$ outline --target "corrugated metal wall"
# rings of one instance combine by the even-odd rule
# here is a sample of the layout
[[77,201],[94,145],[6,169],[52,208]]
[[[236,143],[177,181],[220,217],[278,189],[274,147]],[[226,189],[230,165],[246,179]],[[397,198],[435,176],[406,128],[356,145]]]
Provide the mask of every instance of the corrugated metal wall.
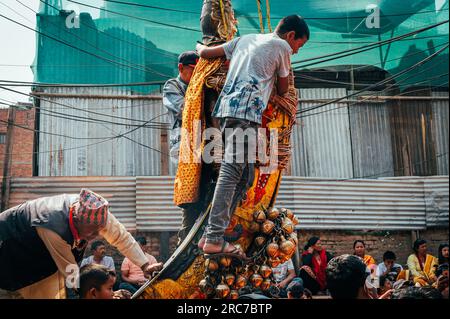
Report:
[[[379,103],[358,102],[339,103],[303,113],[294,128],[292,139],[293,151],[290,175],[297,176],[331,178],[376,178],[381,176],[424,175],[448,175],[448,101],[421,101],[410,100]],[[175,175],[177,166],[168,157],[168,131],[155,128],[141,128],[128,135],[110,141],[73,139],[41,133],[39,140],[38,170],[40,176],[142,176]],[[144,121],[153,120],[152,126],[170,122],[160,100],[147,100],[131,99],[131,92],[115,89],[75,89],[59,88],[45,91],[64,94],[117,95],[126,98],[97,98],[45,97],[51,101],[78,107],[88,112],[97,111],[106,114]],[[40,130],[47,132],[81,138],[110,137],[132,130],[135,126],[123,126],[106,123],[87,123],[80,117],[86,117],[91,121],[98,119],[137,125],[143,123],[100,116],[41,101]],[[300,89],[300,98],[309,100],[332,99],[345,96],[348,92],[344,89]],[[298,108],[303,109],[322,104],[319,102],[303,103]],[[68,115],[81,118],[77,121],[67,119]],[[49,111],[63,112],[62,115],[48,114]],[[448,96],[448,93],[434,93],[434,96]]]
[[[349,112],[353,158],[354,178],[368,178],[388,176],[394,176],[393,160],[388,106],[384,103],[374,103],[363,102],[359,103],[350,103]],[[369,96],[373,92],[364,92]]]
[[[39,146],[38,167],[40,176],[116,176],[161,175],[161,130],[157,128],[143,127],[128,133],[146,121],[153,120],[149,125],[155,125],[159,127],[164,120],[164,111],[160,100],[109,98],[89,98],[87,95],[101,96],[131,96],[131,92],[111,89],[58,88],[45,90],[49,93],[85,95],[85,97],[45,97],[40,103],[40,131],[47,132],[64,136],[57,136],[40,133],[39,140]],[[82,110],[77,110],[57,104],[53,102],[75,107]],[[118,119],[110,116],[121,117],[125,119]],[[91,114],[97,112],[105,115]],[[73,139],[68,137],[77,137]]]
[[50,196],[66,193],[67,194],[78,194],[82,188],[88,188],[104,196],[110,203],[111,207],[111,211],[128,230],[136,230],[136,177],[53,177],[49,178],[43,177],[34,177],[32,178],[13,178],[11,182],[11,193],[9,207],[13,207],[26,201],[41,197]]
[[426,222],[425,205],[423,195],[423,183],[415,181],[351,180],[336,180],[289,177],[282,182],[276,206],[291,208],[298,216],[300,222],[299,229],[359,229],[382,230],[405,229],[426,229]]
[[140,177],[137,179],[136,190],[136,217],[138,229],[149,231],[176,231],[181,227],[182,217],[181,210],[173,203],[174,177]]
[[[309,112],[316,115],[308,116],[308,112],[301,115],[305,116],[295,125],[292,139],[293,149],[291,172],[294,176],[345,178],[359,178],[363,177],[374,178],[386,176],[443,175],[448,174],[448,101],[432,101],[408,100],[406,101],[389,101],[380,103],[354,102],[334,104]],[[344,96],[353,92],[342,89],[317,89],[300,89],[300,98],[305,99],[332,99]],[[315,103],[300,103],[299,110],[322,104],[316,101]],[[448,97],[448,93],[433,93],[433,96]],[[366,96],[373,92],[365,92]]]
[[[449,150],[449,104],[448,100],[446,101],[432,101],[432,107],[433,117],[432,115],[433,142],[435,143],[435,147],[437,159],[437,175],[448,175],[449,173],[448,162],[449,164],[449,158],[448,154]],[[448,92],[433,92],[431,96],[440,97],[449,97]]]
[[426,221],[427,227],[433,227],[437,226],[444,227],[448,227],[449,219],[449,180],[448,176],[431,176],[427,177],[395,177],[385,178],[385,180],[395,181],[418,182],[423,184],[424,197],[426,214]]
[[439,176],[440,177],[425,178],[424,182],[425,194],[425,199],[427,211],[427,227],[436,226],[448,226],[449,220],[449,182],[448,178],[443,177]]
[[[431,101],[410,100],[408,101],[394,101],[390,102],[392,135],[393,143],[395,172],[396,176],[431,176],[437,174],[436,163],[436,155],[432,137],[432,108]],[[430,92],[415,92],[411,95],[420,95],[429,96]]]
[[[289,176],[284,177],[277,200],[276,207],[286,207],[292,209],[300,221],[297,229],[382,230],[416,230],[434,226],[448,227],[449,176],[428,177],[424,178],[413,177],[354,180],[307,178]],[[111,203],[111,210],[129,230],[150,231],[177,231],[181,224],[181,210],[173,204],[173,176],[140,177],[57,177],[13,178],[10,207],[17,205],[29,199],[63,193],[78,193],[82,187],[87,187],[105,196]]]
[[[348,108],[347,104],[331,104],[327,106],[301,114],[301,118],[298,121],[294,130],[293,141],[294,149],[292,174],[298,176],[345,178],[352,178],[353,176],[350,131],[349,127]],[[346,96],[348,92],[344,89],[300,89],[300,99],[334,99]],[[298,110],[304,110],[320,104],[321,103],[301,103]]]

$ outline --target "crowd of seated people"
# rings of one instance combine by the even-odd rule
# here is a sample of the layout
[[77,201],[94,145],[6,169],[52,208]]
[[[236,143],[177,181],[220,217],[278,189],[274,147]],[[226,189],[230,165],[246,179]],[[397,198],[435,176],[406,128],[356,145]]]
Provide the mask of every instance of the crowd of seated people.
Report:
[[[303,291],[307,291],[314,298],[353,299],[448,299],[448,287],[449,267],[448,263],[449,247],[447,243],[440,245],[437,254],[437,258],[430,254],[426,240],[418,239],[413,243],[412,252],[403,265],[399,263],[395,252],[388,250],[383,253],[381,262],[377,264],[375,258],[366,253],[366,245],[363,240],[356,240],[353,245],[353,253],[344,255],[336,256],[329,252],[319,237],[311,237],[307,242],[301,255],[300,265],[295,269],[291,266],[283,284],[286,289],[283,297],[292,298],[309,299],[304,297]],[[303,293],[289,293],[291,285],[296,292],[300,291]]]
[[[449,267],[448,262],[449,248],[448,244],[441,244],[437,252],[437,258],[429,253],[426,240],[420,238],[414,242],[411,254],[403,265],[398,262],[395,252],[388,250],[384,252],[381,263],[376,264],[375,258],[367,254],[366,245],[363,240],[356,240],[353,245],[353,253],[336,256],[329,252],[319,237],[311,237],[307,242],[301,255],[300,264],[296,265],[290,260],[272,269],[273,276],[280,293],[275,298],[300,299],[327,298],[334,299],[448,299],[449,281]],[[146,280],[139,267],[135,267],[125,258],[122,263],[120,284],[111,257],[106,256],[105,243],[97,241],[92,244],[92,256],[83,260],[80,274],[80,298],[102,299],[109,298],[126,299],[132,296]],[[146,245],[145,238],[135,238],[144,250]],[[148,255],[149,261],[156,263],[154,256]]]

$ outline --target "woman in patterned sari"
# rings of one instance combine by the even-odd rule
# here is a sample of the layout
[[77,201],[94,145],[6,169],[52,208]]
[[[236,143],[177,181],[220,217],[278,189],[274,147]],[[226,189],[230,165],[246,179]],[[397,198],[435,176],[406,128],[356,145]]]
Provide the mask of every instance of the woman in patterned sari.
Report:
[[409,256],[407,261],[407,265],[411,275],[415,284],[422,286],[426,286],[431,285],[437,280],[435,273],[437,265],[437,261],[435,257],[427,253],[427,244],[426,240],[421,239],[417,239],[414,243],[413,247],[414,253]]

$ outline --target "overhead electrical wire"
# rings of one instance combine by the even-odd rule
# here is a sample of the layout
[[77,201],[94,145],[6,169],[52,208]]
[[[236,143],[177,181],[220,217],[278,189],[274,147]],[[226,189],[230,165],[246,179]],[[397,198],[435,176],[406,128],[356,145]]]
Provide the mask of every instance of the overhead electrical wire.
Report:
[[[400,60],[430,51],[432,49],[436,49],[443,46],[448,44],[448,42],[442,44],[436,45],[431,48],[428,48],[424,50],[421,50],[402,56],[399,58],[390,59],[385,61],[376,63],[369,65],[363,65],[358,67],[343,69],[339,69],[335,71],[321,71],[318,73],[337,73],[342,72],[357,71],[379,65],[394,61]],[[324,82],[340,84],[345,84],[352,85],[350,84],[361,85],[369,85],[365,83],[353,82],[344,82],[328,80],[310,76],[300,74],[296,75],[296,76],[321,82]],[[308,70],[307,72],[315,73],[315,70]]]
[[[84,88],[93,87],[116,87],[139,86],[162,85],[166,82],[162,81],[141,82],[133,83],[128,83],[106,84],[90,84],[48,83],[36,82],[18,81],[4,80],[0,79],[0,84],[9,87],[16,86],[18,87],[25,86],[53,87],[80,87]],[[340,69],[335,71],[313,70],[308,70],[308,72],[315,73],[331,73],[340,72],[357,71],[390,62],[400,60],[405,58],[410,57],[427,52],[431,49],[436,49],[443,46],[449,42],[443,43],[424,50],[419,50],[409,54],[407,54],[398,58],[395,58],[369,65],[364,65],[352,68],[348,68]],[[343,82],[327,80],[299,74],[298,76],[317,81],[333,83],[340,84],[354,84],[349,82]],[[361,83],[355,82],[354,85],[366,85],[366,83]]]
[[23,81],[19,81],[1,80],[0,78],[0,82],[6,86],[36,86],[40,87],[71,88],[69,87],[78,88],[103,87],[122,87],[139,86],[143,86],[160,85],[166,82],[158,81],[144,82],[128,83],[106,84],[73,84],[53,83],[31,82]]
[[[374,49],[387,44],[398,41],[405,38],[424,32],[442,25],[448,23],[449,21],[448,19],[438,23],[424,27],[414,31],[385,40],[374,42],[373,43],[355,48],[345,50],[328,54],[314,57],[299,61],[292,62],[292,64],[297,64],[332,57],[335,59],[337,59],[351,55],[363,52]],[[313,63],[316,64],[323,63],[334,59],[325,59],[321,61]],[[299,66],[303,68],[312,64],[308,64]]]
[[[409,37],[411,34],[415,34],[415,32],[422,32],[432,27],[435,27],[440,24],[448,22],[448,20],[446,21],[436,25],[419,30],[413,32],[409,34],[407,34]],[[111,84],[107,84],[105,85],[98,85],[99,87],[102,86],[123,86],[121,85]],[[347,51],[343,51],[335,53],[325,56],[329,56],[330,56],[339,54]],[[317,58],[313,58],[305,60],[304,61],[314,60],[320,57],[315,57]],[[79,86],[95,86],[93,85],[76,85]],[[144,82],[145,83],[135,83],[137,84],[135,85],[142,84],[149,84]],[[316,63],[322,63],[325,61],[320,61]],[[156,81],[158,82],[153,82],[159,84],[162,82]],[[132,86],[133,85],[134,87],[135,84],[126,84]],[[370,46],[377,44],[378,43],[374,43]],[[404,36],[399,36],[401,37],[406,36],[406,35],[402,35]],[[353,50],[355,49],[351,49],[349,51]],[[314,62],[313,64],[309,64],[311,65],[315,64]],[[394,40],[395,38],[391,39]],[[293,64],[296,63],[295,61]],[[298,69],[299,67],[295,68]],[[320,56],[323,57],[325,57],[324,56]],[[342,57],[337,57],[340,58]],[[304,67],[306,66],[301,66]]]
[[[47,102],[65,107],[71,109],[76,110],[87,113],[90,115],[94,114],[100,116],[113,118],[136,122],[147,122],[143,120],[133,119],[132,119],[124,117],[112,115],[106,115],[102,113],[97,112],[84,109],[64,104],[64,103],[57,102],[42,98],[35,94],[28,94],[2,86],[0,86],[0,88],[1,88],[8,91],[22,95],[32,97],[42,101],[46,101]],[[92,118],[92,116],[89,117]]]
[[[312,116],[329,112],[336,110],[341,108],[348,107],[358,104],[364,103],[366,101],[370,99],[370,97],[375,97],[379,95],[384,92],[386,93],[397,89],[397,87],[390,88],[386,88],[381,91],[376,91],[369,95],[365,98],[352,103],[347,104],[343,106],[339,106],[335,108],[329,109],[325,109],[325,110],[313,113],[309,113],[301,116],[298,116],[297,119],[300,119]],[[417,73],[416,73],[406,78],[401,80],[396,83],[397,85],[405,81],[411,77],[427,71],[431,68],[436,67],[433,65]],[[430,80],[436,79],[444,76],[448,76],[448,73],[445,73],[432,78],[426,79],[426,80],[414,83],[414,85],[430,82]],[[343,100],[356,94],[349,94],[344,97],[338,99]],[[313,108],[309,108],[303,111],[305,112],[299,111],[296,113],[306,113]],[[361,93],[370,90],[362,90],[354,92],[358,95]],[[396,95],[400,96],[408,94],[415,91],[411,91]],[[336,100],[332,100],[331,102],[324,104],[334,104]],[[349,113],[360,113],[356,111],[346,112]],[[323,107],[323,104],[316,106],[319,107]],[[416,68],[412,68],[410,71],[414,70]],[[416,91],[422,91],[421,89]]]
[[[442,22],[444,23],[448,22],[448,19],[446,22]],[[342,52],[338,52],[340,53],[344,52],[343,50]],[[72,0],[72,2],[73,2],[73,1]],[[376,43],[375,42],[375,44],[376,44]],[[448,48],[448,45],[447,46]],[[440,49],[440,51],[441,51],[441,50]],[[306,110],[305,109],[305,111],[306,111]]]
[[374,88],[390,81],[416,68],[432,59],[448,48],[450,44],[448,44],[443,48],[442,48],[431,55],[425,58],[411,66],[399,72],[395,75],[387,78],[377,83],[371,85],[364,89],[351,94],[341,98],[336,99],[332,101],[304,110],[296,112],[298,114],[308,112],[315,109],[323,107],[327,105],[335,103],[356,95],[360,93],[365,91],[369,91]]
[[[137,43],[127,40],[128,39],[118,37],[111,34],[102,30],[100,30],[84,22],[80,19],[80,24],[84,26],[102,34],[106,35],[106,36],[119,41],[130,44],[136,47],[138,47],[150,52],[156,52],[160,55],[166,56],[171,58],[174,56],[169,53],[167,53],[161,50],[150,48],[147,47]],[[40,0],[40,3],[41,2],[52,8],[56,10],[60,11],[62,10],[58,8],[50,4],[49,4],[44,0]],[[19,0],[15,0],[18,2],[22,4],[23,5]]]
[[157,116],[156,116],[142,124],[128,131],[114,136],[106,137],[87,137],[83,138],[79,137],[74,137],[61,134],[54,133],[42,131],[42,130],[33,129],[7,121],[0,120],[0,123],[2,123],[15,126],[23,129],[37,133],[49,135],[62,137],[70,139],[81,140],[87,140],[100,139],[106,142],[107,141],[120,138],[124,136],[128,135],[136,131],[146,125],[150,123],[157,118],[158,118],[165,114],[161,114]]
[[[96,122],[104,124],[110,124],[119,126],[134,127],[141,127],[141,125],[131,124],[133,123],[114,122],[107,120],[103,119],[99,119],[92,116],[86,117],[79,115],[70,115],[72,114],[58,112],[53,109],[45,109],[40,106],[34,105],[33,107],[40,111],[41,110],[48,114],[48,113],[52,114],[56,117],[68,119],[73,120],[79,122],[83,122],[83,120],[87,120],[91,123]],[[70,108],[69,109],[81,111],[94,114],[98,114],[107,117],[111,117],[132,121],[144,123],[146,122],[145,120],[128,118],[126,117],[121,117],[108,114],[103,114],[95,112],[91,109],[87,110],[78,108],[65,104],[45,99],[39,98],[37,99],[53,104],[64,106],[64,109]],[[143,126],[143,128],[158,129],[165,129],[168,123],[162,122],[154,122],[154,125],[149,125]],[[0,86],[0,88],[20,94],[25,96],[37,98],[34,94],[29,94],[9,89],[5,87]],[[135,107],[152,106],[146,103],[144,104],[136,104],[132,106]],[[160,116],[167,115],[167,113],[165,113]],[[96,108],[95,110],[101,110]],[[112,108],[108,108],[109,110]],[[119,108],[122,110],[123,108]]]
[[114,11],[100,7],[98,7],[80,2],[72,0],[68,0],[66,1],[84,6],[98,10],[99,10],[110,13],[135,19],[148,22],[155,24],[178,29],[195,32],[200,33],[201,33],[201,30],[192,28],[179,26],[171,24],[156,21],[145,18],[135,16],[127,14]]
[[[90,42],[78,35],[69,31],[70,30],[66,28],[62,28],[63,31],[72,36],[82,41],[82,43],[85,43],[91,47],[112,57],[123,61],[124,62],[129,63],[130,66],[135,66],[147,71],[147,72],[156,74],[164,76],[169,78],[171,75],[164,74],[160,72],[148,67],[145,65],[134,63],[126,59],[116,55],[108,51],[101,48],[96,44],[94,44]],[[36,14],[39,14],[35,10],[24,4],[18,0],[15,0],[19,3]],[[59,30],[60,29],[60,25],[55,23],[50,20],[48,22],[52,25],[56,26]],[[51,35],[56,37],[55,33]]]
[[169,76],[159,72],[155,71],[144,70],[140,68],[133,65],[129,65],[116,61],[110,59],[91,52],[78,47],[54,37],[43,32],[27,26],[21,23],[7,17],[0,13],[0,17],[1,17],[11,22],[21,26],[25,28],[35,32],[43,36],[51,39],[57,42],[77,50],[105,61],[109,63],[127,67],[135,69],[143,72],[150,73],[154,73],[161,76],[165,78],[170,78]]
[[[381,93],[385,93],[392,92],[396,88],[392,88],[381,91],[376,91],[371,93],[363,98],[359,100],[353,101],[349,101],[344,105],[335,107],[331,109],[327,109],[320,111],[308,114],[308,113],[296,118],[299,119],[303,119],[308,117],[330,112],[335,111],[342,108],[349,108],[353,106],[357,106],[363,104],[368,101],[369,101],[373,98],[379,97]],[[396,97],[407,96],[412,93],[421,92],[425,91],[428,92],[430,91],[430,88],[423,88],[419,89],[408,91],[401,93],[395,95]],[[350,110],[340,113],[332,113],[332,115],[339,115],[343,114],[348,115],[352,115],[364,112],[356,109]],[[432,87],[435,88],[443,87],[449,83],[447,80],[446,82],[438,86]],[[435,77],[436,78],[442,77],[444,76],[448,76],[449,72]],[[417,84],[424,83],[428,82],[430,80],[426,80],[417,83]],[[383,103],[383,101],[374,101],[377,103]]]
[[[319,48],[325,47],[327,45],[322,45],[324,46],[314,47],[310,47],[304,48],[305,51],[305,49],[309,50],[313,50],[313,49],[315,50]],[[61,10],[56,7],[51,5],[47,5],[55,9],[56,10]],[[95,30],[98,30],[96,29],[91,26],[87,24],[86,25],[86,26]],[[39,0],[43,3],[46,3],[45,0]],[[323,44],[325,42],[316,42],[319,43]],[[314,43],[314,41],[309,41],[312,43]],[[15,0],[19,2],[21,1],[17,0]],[[81,23],[84,25],[84,24],[82,21]],[[144,6],[146,5],[141,5]]]
[[2,5],[6,7],[10,10],[26,20],[31,23],[35,23],[32,21],[27,17],[26,17],[9,6],[7,4],[0,2],[0,5]]
[[[320,59],[326,57],[333,57],[328,59],[305,65],[300,66],[295,69],[302,68],[320,63],[323,63],[331,60],[338,59],[351,55],[371,50],[379,46],[394,42],[409,36],[420,33],[443,24],[448,23],[448,20],[442,22],[399,36],[387,40],[375,42],[369,45],[359,47],[329,54],[311,58],[302,61],[294,62],[292,64],[300,63]],[[93,54],[91,52],[80,49],[53,37],[52,38],[57,41],[82,51],[88,54]],[[42,34],[40,31],[30,28],[4,16],[0,14],[0,16],[29,29]],[[105,58],[94,54],[95,56],[108,62],[122,65],[122,63]],[[133,67],[135,66],[129,65],[124,65],[129,67]],[[168,75],[159,74],[163,76],[168,77]],[[49,37],[48,35],[43,34],[45,36]]]
[[[184,10],[169,8],[162,7],[150,5],[126,2],[127,1],[109,0],[102,0],[105,2],[115,3],[119,4],[132,6],[136,7],[140,7],[165,11],[172,12],[186,13],[198,15],[199,12]],[[434,10],[427,10],[423,11],[402,13],[394,14],[383,14],[382,17],[390,17],[409,16],[419,14],[424,14],[433,13],[435,14],[439,12],[448,11],[448,8],[444,8],[438,11]],[[367,18],[367,16],[342,17],[315,17],[301,16],[305,19],[314,20],[339,20],[358,19]],[[241,17],[258,19],[258,16],[253,16],[236,13],[236,17]],[[274,18],[280,19],[283,17],[279,16]]]

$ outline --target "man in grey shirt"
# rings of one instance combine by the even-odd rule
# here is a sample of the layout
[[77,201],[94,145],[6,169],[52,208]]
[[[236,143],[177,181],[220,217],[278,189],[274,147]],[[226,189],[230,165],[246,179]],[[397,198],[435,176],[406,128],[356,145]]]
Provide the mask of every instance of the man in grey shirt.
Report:
[[[171,128],[169,145],[170,153],[170,157],[172,161],[177,161],[179,156],[179,151],[181,139],[182,116],[184,107],[186,91],[199,57],[195,51],[188,51],[183,53],[179,57],[179,62],[178,67],[179,73],[178,77],[168,80],[165,84],[163,90],[163,104],[168,110]],[[178,245],[182,242],[187,235],[194,224],[198,216],[198,205],[193,204],[183,208],[183,215],[182,226],[178,234]]]
[[91,244],[91,248],[93,255],[83,259],[80,265],[80,268],[86,265],[93,264],[98,264],[102,265],[115,272],[115,266],[113,258],[109,256],[106,256],[106,247],[104,242],[99,240],[100,241],[95,241]]
[[[254,180],[254,164],[256,157],[257,132],[262,122],[262,115],[268,103],[273,88],[276,81],[278,95],[282,95],[288,91],[288,79],[290,71],[290,56],[296,53],[309,40],[309,29],[305,21],[299,15],[291,15],[281,20],[274,33],[270,34],[252,34],[239,37],[225,44],[213,47],[209,47],[199,44],[197,50],[201,58],[215,58],[225,56],[230,62],[229,70],[225,84],[214,109],[213,116],[220,119],[222,134],[225,140],[224,154],[216,186],[207,228],[203,238],[198,245],[206,255],[221,253],[233,254],[237,256],[245,256],[244,252],[224,240],[224,232],[228,226],[236,205],[242,198]],[[248,138],[243,137],[243,130]]]
[[188,51],[183,53],[179,57],[179,62],[178,67],[179,73],[178,77],[170,79],[165,83],[163,90],[163,104],[168,110],[171,128],[169,146],[171,159],[178,159],[180,140],[180,133],[182,122],[182,114],[184,107],[184,102],[186,91],[199,57],[195,51]]

